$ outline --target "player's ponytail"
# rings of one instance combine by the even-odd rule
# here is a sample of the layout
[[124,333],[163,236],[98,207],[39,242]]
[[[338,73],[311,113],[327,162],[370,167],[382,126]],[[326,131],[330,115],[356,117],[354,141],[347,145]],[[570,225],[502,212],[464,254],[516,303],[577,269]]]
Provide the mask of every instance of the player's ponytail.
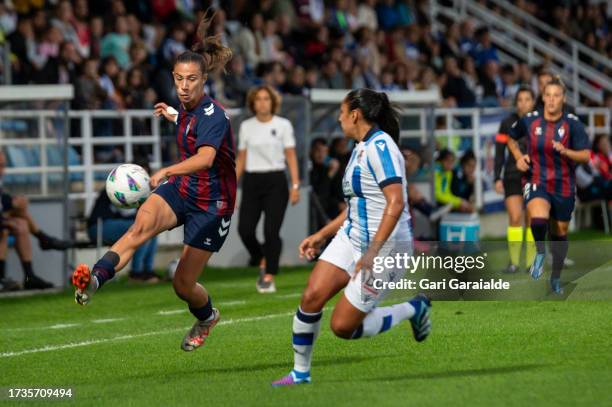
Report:
[[192,47],[190,51],[186,51],[180,54],[176,59],[175,63],[184,63],[193,62],[198,63],[203,74],[219,69],[223,69],[227,63],[232,57],[232,53],[231,49],[223,45],[219,34],[212,36],[207,36],[207,32],[211,22],[215,18],[215,13],[209,14],[209,9],[204,14],[198,26],[196,34],[197,41]]
[[399,115],[396,109],[391,103],[387,95],[383,92],[377,92],[373,90],[365,88],[361,88],[349,92],[345,100],[349,107],[349,110],[360,109],[365,120],[370,123],[375,124],[383,131],[391,136],[391,137],[397,144],[399,141]]

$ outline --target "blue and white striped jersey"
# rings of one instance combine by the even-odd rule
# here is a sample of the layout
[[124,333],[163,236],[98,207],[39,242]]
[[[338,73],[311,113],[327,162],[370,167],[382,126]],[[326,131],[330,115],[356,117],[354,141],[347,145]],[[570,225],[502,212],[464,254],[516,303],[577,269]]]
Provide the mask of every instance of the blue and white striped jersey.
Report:
[[356,249],[362,250],[373,241],[381,221],[386,203],[382,188],[393,183],[402,183],[405,206],[401,216],[389,239],[410,239],[409,211],[407,199],[407,184],[405,173],[404,159],[397,145],[389,135],[376,128],[372,128],[366,135],[362,141],[355,146],[343,177],[343,193],[348,206],[348,215],[342,227],[347,234]]

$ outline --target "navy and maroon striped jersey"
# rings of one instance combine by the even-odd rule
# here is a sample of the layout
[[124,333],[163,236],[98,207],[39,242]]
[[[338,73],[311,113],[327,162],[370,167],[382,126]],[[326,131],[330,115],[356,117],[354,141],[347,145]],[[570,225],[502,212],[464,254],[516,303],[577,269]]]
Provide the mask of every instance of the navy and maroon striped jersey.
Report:
[[201,146],[211,146],[217,151],[212,167],[206,170],[201,170],[189,175],[171,177],[168,181],[175,184],[187,204],[188,208],[206,211],[221,216],[231,215],[234,210],[237,185],[235,167],[235,146],[230,121],[223,107],[206,94],[194,109],[186,110],[181,106],[179,110],[177,133],[176,137],[181,162],[195,155]]
[[560,119],[554,122],[545,121],[542,113],[536,110],[528,114],[514,123],[509,132],[511,137],[516,140],[526,137],[526,152],[531,160],[531,169],[527,177],[527,181],[545,188],[547,192],[565,197],[575,196],[575,162],[566,157],[561,156],[559,152],[554,150],[552,142],[556,141],[561,143],[567,148],[577,151],[581,150],[590,149],[589,141],[584,126],[574,114],[564,112]]

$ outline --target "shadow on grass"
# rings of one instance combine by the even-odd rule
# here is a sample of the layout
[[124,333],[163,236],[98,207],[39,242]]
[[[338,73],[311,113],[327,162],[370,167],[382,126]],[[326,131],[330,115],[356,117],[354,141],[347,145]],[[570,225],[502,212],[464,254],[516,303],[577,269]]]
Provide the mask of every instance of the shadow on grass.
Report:
[[507,366],[476,369],[453,370],[438,372],[426,372],[403,375],[372,377],[370,378],[356,379],[356,381],[382,381],[399,381],[421,379],[444,379],[458,377],[483,376],[502,374],[507,374],[531,370],[536,370],[549,365],[545,364],[524,364],[522,365]]
[[[272,363],[261,363],[249,365],[243,365],[215,368],[205,368],[199,371],[194,371],[193,369],[183,370],[173,370],[172,372],[164,371],[164,376],[173,375],[183,377],[186,375],[195,374],[199,375],[204,374],[219,373],[256,372],[272,369],[285,369],[287,374],[291,369],[293,364],[286,362],[276,362]],[[375,359],[392,358],[394,355],[378,355],[360,356],[360,355],[331,358],[316,361],[316,366],[334,366],[348,364],[358,363]],[[145,374],[133,375],[128,376],[131,379],[146,379],[150,377],[159,377],[160,371],[152,371]],[[269,379],[274,379],[274,376]]]

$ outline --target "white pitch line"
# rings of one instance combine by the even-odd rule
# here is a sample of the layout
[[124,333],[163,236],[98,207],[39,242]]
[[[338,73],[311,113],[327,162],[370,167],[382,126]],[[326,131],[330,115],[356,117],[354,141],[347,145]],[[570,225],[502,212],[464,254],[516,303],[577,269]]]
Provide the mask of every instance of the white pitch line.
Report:
[[187,312],[187,309],[178,309],[174,310],[162,310],[157,312],[158,315],[171,315],[183,313]]
[[219,302],[219,307],[229,306],[240,305],[246,304],[246,301],[244,300],[237,300],[235,301]]
[[62,329],[74,327],[79,325],[81,324],[72,323],[69,323],[65,324],[59,324],[53,325],[48,327],[48,329]]
[[286,299],[287,298],[294,298],[301,297],[302,295],[301,291],[300,293],[295,293],[279,295],[275,296],[278,298]]
[[[0,353],[0,358],[5,358],[19,356],[27,354],[39,353],[73,348],[118,341],[134,339],[143,337],[160,335],[182,331],[190,328],[186,327],[167,330],[155,331],[144,333],[129,335],[123,335],[111,338],[99,339],[85,341],[60,345],[53,345],[37,348],[11,352],[6,352]],[[262,316],[232,319],[220,321],[218,325],[230,325],[238,323],[252,322],[287,316],[294,315],[294,311],[282,313]]]
[[115,322],[124,320],[127,318],[109,318],[107,319],[102,319],[92,320],[91,322],[95,324],[102,324]]

